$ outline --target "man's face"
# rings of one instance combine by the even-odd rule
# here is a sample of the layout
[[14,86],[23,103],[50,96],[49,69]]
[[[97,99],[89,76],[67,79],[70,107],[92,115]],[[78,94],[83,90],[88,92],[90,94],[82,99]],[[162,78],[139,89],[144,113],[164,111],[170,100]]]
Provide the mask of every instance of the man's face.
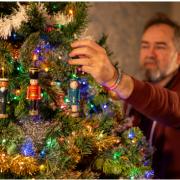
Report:
[[157,24],[159,25],[154,25],[148,28],[144,33],[142,37],[141,43],[140,54],[140,65],[145,69],[146,77],[147,75],[147,80],[154,82],[158,82],[160,81],[173,72],[179,67],[180,62],[178,53],[176,50],[173,39],[174,37],[174,31],[170,26],[163,24]]

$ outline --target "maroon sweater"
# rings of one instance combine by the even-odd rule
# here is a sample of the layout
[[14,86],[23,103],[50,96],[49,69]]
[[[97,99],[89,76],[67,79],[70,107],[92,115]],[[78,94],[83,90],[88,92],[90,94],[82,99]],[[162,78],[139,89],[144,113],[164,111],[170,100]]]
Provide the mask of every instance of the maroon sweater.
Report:
[[156,149],[153,157],[153,163],[152,165],[155,172],[155,178],[180,178],[180,69],[179,71],[169,84],[167,88],[163,88],[146,82],[139,81],[134,79],[134,89],[130,97],[125,101],[132,105],[135,110],[134,116],[141,119],[139,126],[144,132],[147,138],[149,138],[152,125],[152,122],[155,121],[157,122],[154,133],[153,138],[153,145]]

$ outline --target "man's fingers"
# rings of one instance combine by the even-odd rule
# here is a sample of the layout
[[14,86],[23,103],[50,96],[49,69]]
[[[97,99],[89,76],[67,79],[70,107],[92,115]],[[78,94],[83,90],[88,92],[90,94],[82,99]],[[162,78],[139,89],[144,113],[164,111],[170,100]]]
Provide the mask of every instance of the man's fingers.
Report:
[[94,68],[95,67],[89,66],[82,66],[81,68],[83,72],[85,72],[89,74],[91,74],[91,75],[98,83],[102,84],[101,80],[98,80],[97,78],[97,74],[93,72],[95,71]]
[[78,47],[80,48],[76,48],[72,50],[69,54],[70,57],[79,56],[84,56],[91,57],[97,52],[95,50],[89,47]]
[[89,58],[81,58],[79,59],[73,59],[68,61],[69,64],[74,65],[78,65],[87,66],[91,66],[92,64],[92,63]]
[[98,51],[105,52],[105,50],[100,46],[98,44],[91,40],[88,40],[84,39],[86,40],[82,40],[74,41],[75,42],[71,43],[71,47],[74,48],[83,47],[84,46],[89,47],[93,49],[96,49]]
[[85,72],[92,75],[91,71],[92,72],[93,72],[93,68],[89,66],[82,66],[81,68],[83,72]]

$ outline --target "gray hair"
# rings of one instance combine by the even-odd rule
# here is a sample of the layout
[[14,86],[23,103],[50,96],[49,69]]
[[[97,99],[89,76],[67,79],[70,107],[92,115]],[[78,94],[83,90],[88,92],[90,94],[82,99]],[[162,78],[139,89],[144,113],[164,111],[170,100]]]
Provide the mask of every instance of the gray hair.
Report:
[[143,33],[149,28],[154,25],[163,24],[170,26],[174,31],[174,40],[173,38],[174,44],[178,52],[180,52],[180,25],[174,21],[169,18],[166,14],[162,13],[156,13],[158,14],[154,14],[156,15],[154,16],[145,24],[144,28]]

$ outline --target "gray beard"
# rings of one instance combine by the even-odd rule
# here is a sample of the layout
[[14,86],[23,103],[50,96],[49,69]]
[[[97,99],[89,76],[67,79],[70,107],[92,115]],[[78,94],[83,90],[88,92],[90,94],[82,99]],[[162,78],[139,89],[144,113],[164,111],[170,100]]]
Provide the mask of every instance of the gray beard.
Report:
[[157,71],[145,70],[145,76],[148,82],[154,82],[155,83],[160,81],[165,78],[165,75],[160,72],[159,70]]

